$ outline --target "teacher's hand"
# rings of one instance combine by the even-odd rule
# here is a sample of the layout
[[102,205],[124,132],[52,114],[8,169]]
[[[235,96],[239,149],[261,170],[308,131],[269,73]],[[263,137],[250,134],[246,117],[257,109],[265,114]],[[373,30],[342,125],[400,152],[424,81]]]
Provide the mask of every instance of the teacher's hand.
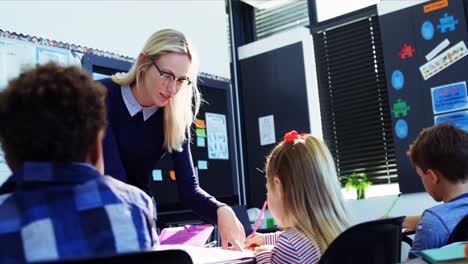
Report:
[[223,249],[228,248],[228,241],[233,247],[233,249],[241,251],[243,250],[243,243],[246,237],[244,229],[242,225],[231,208],[228,206],[223,206],[217,209],[218,224],[218,228],[221,238],[221,244]]

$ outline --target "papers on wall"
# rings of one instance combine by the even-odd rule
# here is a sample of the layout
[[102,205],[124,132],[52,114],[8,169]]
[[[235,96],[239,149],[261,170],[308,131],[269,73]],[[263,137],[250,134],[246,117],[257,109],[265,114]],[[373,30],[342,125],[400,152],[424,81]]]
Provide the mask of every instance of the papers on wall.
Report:
[[465,41],[461,41],[456,44],[436,57],[430,61],[426,63],[419,68],[424,80],[426,80],[437,74],[467,55],[468,55],[468,51],[464,42]]
[[53,48],[49,47],[37,47],[36,50],[36,63],[41,65],[50,62],[55,62],[60,65],[64,65],[62,66],[68,65],[69,61],[69,51],[62,49]]
[[462,82],[454,83],[440,86],[431,88],[432,101],[433,107],[433,113],[438,114],[447,112],[451,111],[455,111],[463,109],[468,108],[468,102],[466,82],[464,81]]
[[7,84],[9,80],[18,76],[23,70],[34,67],[36,63],[36,48],[34,44],[0,37],[0,90],[4,89]]
[[226,115],[220,114],[210,113],[206,112],[205,115],[207,135],[208,153],[208,159],[216,159],[227,160],[229,159],[228,140],[227,134]]
[[40,45],[24,41],[17,40],[0,37],[0,90],[6,87],[9,80],[18,76],[22,72],[27,69],[35,67],[38,64],[44,64],[48,62],[53,61],[61,65],[67,65],[79,63],[76,59],[71,59],[71,52],[68,50]]
[[453,113],[448,114],[440,115],[434,117],[434,121],[435,125],[444,123],[445,124],[449,124],[464,130],[464,131],[468,133],[468,111],[462,111]]
[[274,122],[274,118],[273,114],[268,116],[261,117],[257,120],[259,121],[259,125],[260,145],[262,146],[270,144],[274,144],[276,142],[275,129]]

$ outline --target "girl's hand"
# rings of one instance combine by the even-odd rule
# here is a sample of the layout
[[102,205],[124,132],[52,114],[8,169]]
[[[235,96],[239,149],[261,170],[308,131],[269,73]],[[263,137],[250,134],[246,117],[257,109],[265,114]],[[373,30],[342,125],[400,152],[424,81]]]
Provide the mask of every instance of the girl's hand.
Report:
[[260,233],[256,233],[254,236],[250,235],[247,238],[244,242],[245,247],[248,248],[253,248],[257,247],[262,246],[265,244],[264,241],[264,237],[265,235]]

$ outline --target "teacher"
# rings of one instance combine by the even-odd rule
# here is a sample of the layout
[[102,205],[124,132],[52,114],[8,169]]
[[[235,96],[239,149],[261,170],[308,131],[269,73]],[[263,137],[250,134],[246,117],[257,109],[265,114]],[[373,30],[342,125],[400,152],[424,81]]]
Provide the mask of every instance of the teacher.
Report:
[[147,41],[128,73],[116,75],[100,81],[109,90],[106,99],[108,115],[108,126],[103,144],[104,150],[105,173],[139,188],[149,193],[149,182],[154,166],[166,152],[172,154],[179,197],[183,204],[213,224],[217,224],[222,242],[222,247],[226,248],[230,242],[235,249],[240,250],[245,237],[244,229],[231,208],[220,202],[200,188],[196,178],[190,150],[190,128],[199,109],[201,98],[197,85],[197,60],[191,45],[182,33],[171,29],[166,29],[154,33]]

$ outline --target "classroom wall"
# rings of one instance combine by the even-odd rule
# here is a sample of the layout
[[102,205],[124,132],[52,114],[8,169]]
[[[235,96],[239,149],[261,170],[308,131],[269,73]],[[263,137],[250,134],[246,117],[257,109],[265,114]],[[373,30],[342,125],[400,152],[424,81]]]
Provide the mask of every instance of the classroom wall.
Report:
[[228,38],[228,22],[224,1],[200,0],[193,1],[187,0],[160,0],[156,1],[0,1],[0,29],[51,39],[108,51],[132,57],[136,57],[147,38],[155,31],[165,28],[175,28],[186,34],[193,42],[199,52],[201,64],[200,68],[202,72],[230,78]]

